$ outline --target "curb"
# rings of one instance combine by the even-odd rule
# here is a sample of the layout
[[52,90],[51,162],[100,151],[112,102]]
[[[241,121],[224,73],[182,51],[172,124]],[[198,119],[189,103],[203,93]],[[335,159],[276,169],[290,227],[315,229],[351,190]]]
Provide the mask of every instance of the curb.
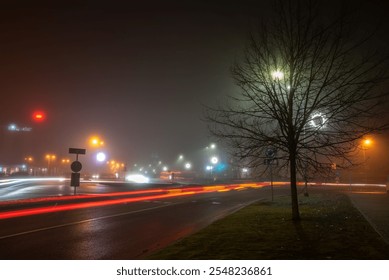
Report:
[[383,241],[389,245],[389,236],[388,238],[383,235],[381,231],[377,226],[370,218],[365,212],[363,212],[355,201],[350,195],[351,194],[347,194],[348,199],[349,198],[353,205],[361,214],[365,219],[372,227],[378,234],[382,239]]

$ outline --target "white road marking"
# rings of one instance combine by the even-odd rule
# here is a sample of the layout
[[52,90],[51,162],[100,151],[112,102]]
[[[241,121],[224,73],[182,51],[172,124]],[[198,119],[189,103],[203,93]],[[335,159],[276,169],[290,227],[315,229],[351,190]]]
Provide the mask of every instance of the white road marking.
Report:
[[110,215],[84,220],[63,224],[58,225],[49,227],[41,228],[33,230],[17,233],[4,236],[0,236],[0,240],[28,234],[34,233],[47,230],[55,229],[59,228],[64,227],[81,224],[110,218],[127,215],[139,213],[157,209],[162,208],[169,206],[180,204],[181,203],[173,203],[169,204],[166,204],[154,207],[139,210]]

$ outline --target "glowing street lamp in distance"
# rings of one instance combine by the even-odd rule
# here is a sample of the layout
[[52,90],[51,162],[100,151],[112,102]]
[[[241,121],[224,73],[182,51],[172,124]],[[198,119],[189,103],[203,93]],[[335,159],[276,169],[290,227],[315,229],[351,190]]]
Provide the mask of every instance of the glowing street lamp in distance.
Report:
[[91,147],[100,147],[104,145],[104,141],[99,138],[101,137],[97,136],[93,136],[89,138],[89,143]]
[[191,163],[189,163],[189,162],[185,164],[185,169],[191,169],[192,166]]
[[211,150],[216,149],[216,144],[212,143],[210,145],[206,147],[207,151],[209,149],[213,149]]
[[106,159],[106,154],[102,152],[98,152],[100,153],[97,153],[96,158],[97,161],[100,162],[104,162]]
[[55,160],[56,159],[56,155],[52,154],[46,154],[45,158],[48,160]]
[[363,146],[366,148],[372,145],[372,140],[369,138],[365,139],[363,141]]
[[28,156],[24,158],[25,161],[29,163],[32,163],[34,160],[32,156]]
[[314,128],[322,128],[326,126],[327,119],[324,114],[320,113],[315,113],[317,114],[312,115],[310,122],[309,120],[309,125]]
[[12,123],[8,125],[8,130],[11,131],[17,131],[18,129],[17,125],[13,123]]
[[279,70],[276,70],[271,73],[273,79],[275,80],[279,80],[283,79],[284,75],[284,73],[283,72]]
[[217,164],[219,160],[216,156],[212,156],[214,157],[211,157],[210,162],[215,165],[216,164]]

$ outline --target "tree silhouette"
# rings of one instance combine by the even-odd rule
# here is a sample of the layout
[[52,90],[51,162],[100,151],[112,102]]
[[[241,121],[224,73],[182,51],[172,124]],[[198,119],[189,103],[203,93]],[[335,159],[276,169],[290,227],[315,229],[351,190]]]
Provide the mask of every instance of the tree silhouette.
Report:
[[[382,117],[383,103],[387,101],[387,94],[378,86],[386,80],[385,68],[388,57],[370,47],[374,37],[369,32],[363,33],[363,29],[357,30],[350,15],[342,5],[332,18],[326,17],[318,2],[306,0],[297,1],[278,1],[274,8],[274,14],[256,26],[250,37],[242,59],[235,63],[232,68],[232,74],[240,90],[238,94],[231,96],[227,102],[216,107],[206,108],[205,118],[212,134],[228,144],[232,149],[234,155],[247,163],[253,168],[270,164],[276,158],[280,168],[288,167],[290,179],[293,220],[300,220],[297,186],[297,173],[307,177],[307,172],[319,172],[328,171],[333,163],[337,162],[344,166],[352,164],[352,156],[358,147],[358,140],[368,134],[381,131],[389,126]],[[270,148],[274,153],[272,160],[267,154]]]

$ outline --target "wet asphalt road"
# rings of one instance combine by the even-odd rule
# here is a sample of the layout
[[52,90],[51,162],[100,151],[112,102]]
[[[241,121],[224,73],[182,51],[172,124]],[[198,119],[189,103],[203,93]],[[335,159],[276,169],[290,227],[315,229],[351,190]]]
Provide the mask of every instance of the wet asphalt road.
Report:
[[269,196],[269,189],[249,189],[238,191],[204,193],[181,197],[142,201],[101,207],[94,207],[83,209],[50,213],[9,219],[0,220],[0,259],[37,259],[41,260],[74,259],[138,259],[208,225],[214,221],[256,200]]

